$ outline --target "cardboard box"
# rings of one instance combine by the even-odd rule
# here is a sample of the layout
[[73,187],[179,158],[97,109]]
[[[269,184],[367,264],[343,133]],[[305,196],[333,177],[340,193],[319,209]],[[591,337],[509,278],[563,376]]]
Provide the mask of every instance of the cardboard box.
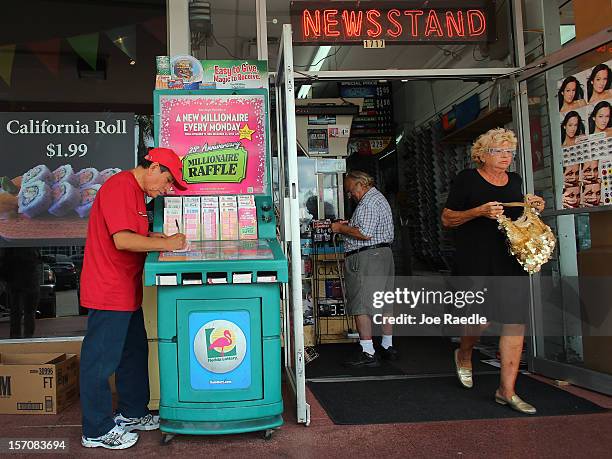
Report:
[[158,338],[157,319],[157,286],[145,286],[143,289],[143,294],[142,307],[146,332],[148,340],[154,340]]
[[307,347],[316,346],[315,329],[314,325],[305,325],[303,326],[304,334],[304,347]]
[[148,406],[149,410],[159,410],[160,396],[160,388],[159,365],[158,344],[158,340],[149,340],[148,345],[149,350],[148,359],[149,380],[150,394],[150,398]]
[[79,367],[76,355],[59,353],[34,353],[30,354],[16,353],[1,353],[0,358],[0,414],[57,414],[78,398],[78,383]]

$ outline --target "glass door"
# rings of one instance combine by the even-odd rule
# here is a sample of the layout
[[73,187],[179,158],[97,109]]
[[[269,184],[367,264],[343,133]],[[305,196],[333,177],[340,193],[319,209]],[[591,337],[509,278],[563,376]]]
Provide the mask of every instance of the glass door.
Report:
[[532,328],[530,370],[555,379],[560,379],[607,394],[612,394],[612,286],[612,127],[610,115],[612,101],[611,78],[612,57],[608,31],[607,44],[593,43],[592,49],[576,43],[574,54],[571,47],[548,57],[547,69],[518,76],[522,125],[524,158],[523,171],[528,190],[545,198],[547,205],[542,217],[557,235],[557,248],[554,256],[543,268],[541,273],[532,277],[533,289]]
[[284,25],[280,45],[275,85],[276,92],[279,189],[279,203],[281,230],[281,239],[290,267],[289,283],[285,290],[283,305],[284,331],[283,329],[286,374],[295,395],[297,407],[297,422],[308,425],[310,421],[310,413],[305,394],[305,365],[303,319],[301,253],[300,240],[300,221],[297,148],[295,117],[295,91],[293,75],[292,34],[290,25]]

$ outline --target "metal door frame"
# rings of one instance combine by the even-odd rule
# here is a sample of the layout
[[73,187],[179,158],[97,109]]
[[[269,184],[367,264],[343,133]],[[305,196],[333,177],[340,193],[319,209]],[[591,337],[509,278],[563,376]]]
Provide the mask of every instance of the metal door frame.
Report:
[[299,218],[297,144],[295,113],[295,92],[294,81],[291,25],[285,23],[281,37],[277,70],[275,75],[278,155],[279,161],[279,196],[282,244],[288,259],[290,270],[290,282],[283,300],[285,373],[296,398],[297,412],[297,423],[310,424],[310,407],[306,400],[303,318],[300,225]]
[[[575,365],[550,360],[540,355],[544,347],[543,319],[543,307],[540,294],[534,294],[541,291],[540,274],[531,276],[532,287],[531,310],[531,325],[533,332],[529,342],[531,350],[528,365],[530,371],[555,379],[564,380],[576,385],[607,394],[612,396],[612,375],[607,374],[579,367]],[[598,33],[556,51],[537,60],[515,77],[515,93],[519,95],[518,100],[519,109],[517,113],[519,118],[517,125],[521,130],[519,137],[522,143],[523,158],[531,158],[530,132],[527,85],[527,79],[537,77],[585,54],[593,51],[612,40],[612,28],[606,28]],[[543,216],[570,218],[573,214],[599,212],[601,208],[591,209],[574,209],[546,211]],[[529,161],[524,160],[522,173],[528,192],[533,192],[533,173]]]

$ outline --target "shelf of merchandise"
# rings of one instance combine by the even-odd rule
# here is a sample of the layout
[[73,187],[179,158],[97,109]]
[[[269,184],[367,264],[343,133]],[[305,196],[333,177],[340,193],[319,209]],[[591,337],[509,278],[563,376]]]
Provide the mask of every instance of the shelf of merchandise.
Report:
[[483,133],[489,130],[506,124],[512,121],[512,110],[508,107],[501,107],[483,112],[478,118],[464,126],[455,130],[441,139],[444,144],[463,144],[470,143]]
[[461,170],[470,166],[469,155],[469,144],[457,144],[443,143],[443,133],[439,122],[433,122],[422,126],[408,135],[407,142],[406,161],[414,166],[406,169],[406,194],[411,197],[407,206],[410,234],[414,256],[429,265],[430,269],[445,272],[449,271],[453,252],[452,233],[442,227],[440,218],[447,199],[451,180]]
[[316,253],[316,247],[314,243],[315,248],[314,252],[311,256],[312,270],[312,296],[313,310],[315,325],[315,338],[317,344],[340,343],[350,343],[355,342],[355,339],[347,338],[347,333],[351,330],[355,330],[356,328],[352,317],[348,317],[344,314],[336,316],[319,316],[319,306],[327,300],[333,300],[335,304],[345,306],[342,299],[327,297],[325,289],[325,281],[330,280],[341,281],[341,272],[344,254],[320,254]]

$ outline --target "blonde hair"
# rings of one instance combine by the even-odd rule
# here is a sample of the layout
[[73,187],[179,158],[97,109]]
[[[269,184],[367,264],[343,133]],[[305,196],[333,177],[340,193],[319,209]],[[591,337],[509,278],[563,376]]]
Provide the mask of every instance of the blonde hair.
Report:
[[479,166],[484,165],[483,156],[493,145],[498,145],[505,142],[510,142],[513,148],[516,148],[518,142],[516,136],[513,131],[502,128],[494,128],[479,136],[471,147],[471,159]]
[[365,172],[357,170],[352,170],[347,173],[346,177],[352,180],[356,183],[361,183],[365,187],[371,187],[375,185],[374,180],[372,176]]

